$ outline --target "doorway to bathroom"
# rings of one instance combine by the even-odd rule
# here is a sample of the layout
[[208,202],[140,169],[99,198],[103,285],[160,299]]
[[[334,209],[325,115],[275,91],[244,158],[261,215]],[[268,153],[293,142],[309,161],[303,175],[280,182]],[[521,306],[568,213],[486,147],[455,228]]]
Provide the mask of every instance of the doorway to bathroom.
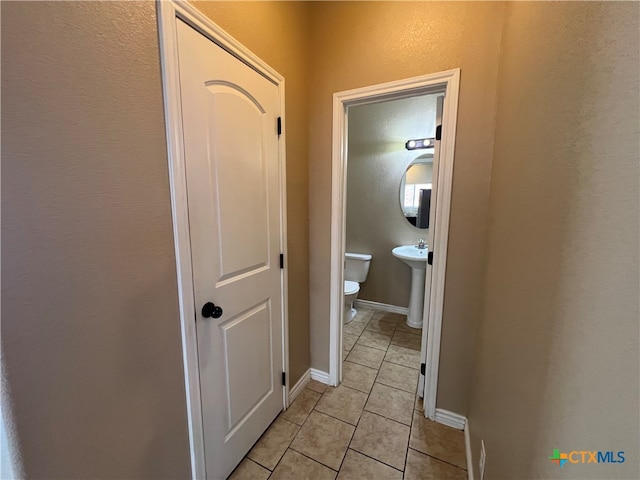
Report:
[[436,421],[436,400],[441,329],[459,82],[459,69],[334,94],[333,122],[331,288],[330,384],[349,383],[350,370],[360,370],[370,362],[380,363],[376,379],[406,379],[405,387],[416,379],[418,396],[424,398],[423,407],[426,417]]

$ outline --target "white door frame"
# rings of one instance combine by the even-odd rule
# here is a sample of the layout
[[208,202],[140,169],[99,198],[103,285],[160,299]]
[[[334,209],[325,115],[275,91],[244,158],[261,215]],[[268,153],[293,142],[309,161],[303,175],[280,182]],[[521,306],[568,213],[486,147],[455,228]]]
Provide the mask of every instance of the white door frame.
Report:
[[347,145],[348,132],[347,107],[378,102],[385,100],[404,98],[424,94],[445,92],[442,133],[436,195],[436,211],[434,223],[434,256],[429,311],[424,313],[424,324],[427,328],[426,337],[425,380],[425,415],[435,421],[437,387],[444,292],[455,142],[460,76],[460,68],[442,72],[335,93],[333,97],[332,189],[331,224],[331,253],[330,352],[329,383],[336,386],[342,381],[342,319],[344,274],[343,267],[346,238],[345,220],[346,204]]
[[[171,0],[157,0],[157,4],[168,158],[173,227],[176,261],[180,319],[191,461],[191,474],[193,479],[206,478],[204,439],[195,317],[194,290],[192,272],[190,238],[187,202],[187,193],[179,75],[179,63],[177,43],[176,18],[185,22],[209,38],[215,43],[252,68],[276,85],[280,95],[280,112],[283,119],[285,110],[284,78],[273,69],[190,4],[185,1]],[[286,181],[285,134],[283,130],[279,142],[280,213],[281,230],[280,235],[280,250],[287,259]],[[289,372],[288,341],[288,280],[287,261],[281,275],[283,338],[283,372]],[[283,388],[283,408],[288,407],[289,375]]]

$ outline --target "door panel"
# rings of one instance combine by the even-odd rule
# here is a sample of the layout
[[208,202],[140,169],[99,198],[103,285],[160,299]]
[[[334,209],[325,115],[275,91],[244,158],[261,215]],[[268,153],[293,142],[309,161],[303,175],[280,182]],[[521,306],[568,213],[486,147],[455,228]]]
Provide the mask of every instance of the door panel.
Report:
[[[280,102],[278,87],[267,79],[182,21],[177,22],[184,147],[193,275],[207,478],[226,478],[282,409],[283,391],[280,380],[282,369],[282,299],[281,274],[278,260],[281,246],[280,223],[279,142],[276,128]],[[199,312],[205,302],[213,302],[224,310],[219,318],[203,318]]]
[[268,201],[265,180],[267,169],[264,147],[265,112],[255,100],[230,85],[208,85],[208,109],[206,113],[208,121],[208,146],[212,169],[210,173],[215,186],[212,190],[217,192],[214,227],[218,238],[219,281],[225,281],[268,264],[269,239],[268,230]]
[[237,428],[238,424],[246,420],[248,415],[263,402],[274,389],[272,368],[273,362],[273,357],[271,333],[272,328],[268,302],[264,302],[237,317],[221,325],[225,358],[227,391],[229,400],[234,398],[234,402],[229,401],[227,415],[228,419],[227,434]]
[[[429,215],[431,228],[430,226],[427,236],[427,243],[430,252],[435,252],[438,247],[435,243],[436,213],[437,191],[440,184],[440,140],[436,140],[434,148],[431,198]],[[431,320],[431,293],[433,266],[427,263],[425,275],[425,286],[423,318],[427,318],[423,323],[421,345],[421,363],[426,364],[427,335],[428,331],[428,324]],[[437,97],[436,112],[436,126],[440,126],[444,123],[442,121],[444,101],[444,96]],[[426,384],[424,375],[420,374],[418,385],[418,394],[424,398],[426,397]],[[423,402],[425,414],[426,417],[426,402]]]

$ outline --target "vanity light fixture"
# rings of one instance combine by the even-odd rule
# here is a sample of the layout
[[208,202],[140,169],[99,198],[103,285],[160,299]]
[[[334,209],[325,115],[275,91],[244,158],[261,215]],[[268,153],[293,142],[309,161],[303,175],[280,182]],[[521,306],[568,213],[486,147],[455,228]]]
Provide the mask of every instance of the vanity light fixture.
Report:
[[406,142],[405,146],[407,150],[424,149],[429,148],[433,148],[435,145],[435,138],[426,138],[420,139],[410,140]]

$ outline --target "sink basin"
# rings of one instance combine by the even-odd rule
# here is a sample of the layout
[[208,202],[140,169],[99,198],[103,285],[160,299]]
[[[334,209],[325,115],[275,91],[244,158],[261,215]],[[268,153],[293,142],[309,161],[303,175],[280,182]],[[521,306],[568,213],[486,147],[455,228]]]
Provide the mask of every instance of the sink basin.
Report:
[[419,248],[415,245],[406,245],[395,247],[392,251],[392,255],[402,261],[411,268],[412,275],[410,297],[406,324],[410,327],[415,328],[422,328],[423,322],[424,298],[426,267],[428,248]]
[[414,245],[407,245],[395,247],[392,251],[393,256],[400,259],[412,268],[415,268],[425,270],[428,251],[428,248],[421,249]]

